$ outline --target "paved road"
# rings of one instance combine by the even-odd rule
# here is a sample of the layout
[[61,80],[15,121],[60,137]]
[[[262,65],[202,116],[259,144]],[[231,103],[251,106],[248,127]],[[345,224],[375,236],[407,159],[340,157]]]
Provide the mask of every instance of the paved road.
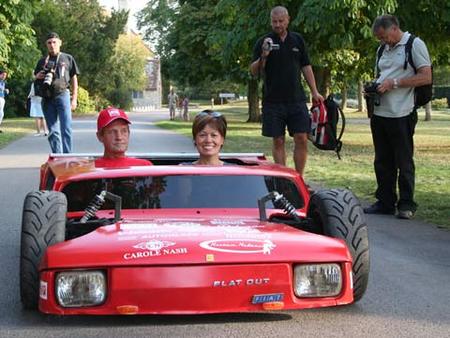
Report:
[[[23,199],[27,192],[36,188],[38,180],[38,167],[45,159],[49,148],[45,139],[29,135],[0,151],[0,203],[2,236],[0,236],[0,337],[211,337],[388,337],[450,337],[450,232],[416,221],[400,221],[388,216],[369,216],[371,255],[372,262],[369,288],[365,296],[359,303],[344,307],[262,314],[239,314],[196,316],[146,316],[124,317],[115,316],[93,317],[55,317],[21,310],[19,296],[19,259],[21,211]],[[136,113],[131,115],[133,122],[130,152],[175,151],[193,151],[191,139],[154,128],[151,122],[164,116],[159,113]],[[101,148],[94,136],[95,123],[93,119],[74,120],[75,152],[101,152]]]

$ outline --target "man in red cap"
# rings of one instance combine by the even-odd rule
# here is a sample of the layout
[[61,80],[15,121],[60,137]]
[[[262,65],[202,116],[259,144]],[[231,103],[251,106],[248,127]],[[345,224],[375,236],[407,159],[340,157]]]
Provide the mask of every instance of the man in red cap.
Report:
[[97,138],[104,146],[104,156],[95,160],[95,167],[119,167],[138,166],[153,165],[150,161],[142,159],[127,157],[125,154],[128,148],[130,132],[129,125],[131,122],[124,111],[113,107],[108,107],[99,113],[97,121]]

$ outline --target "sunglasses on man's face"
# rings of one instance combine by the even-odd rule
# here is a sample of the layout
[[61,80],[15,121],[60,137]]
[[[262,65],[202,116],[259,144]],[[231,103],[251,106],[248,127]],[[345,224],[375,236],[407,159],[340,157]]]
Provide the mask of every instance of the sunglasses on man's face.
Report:
[[222,116],[223,115],[219,112],[215,111],[201,111],[203,112],[199,112],[196,116],[211,116],[217,118]]

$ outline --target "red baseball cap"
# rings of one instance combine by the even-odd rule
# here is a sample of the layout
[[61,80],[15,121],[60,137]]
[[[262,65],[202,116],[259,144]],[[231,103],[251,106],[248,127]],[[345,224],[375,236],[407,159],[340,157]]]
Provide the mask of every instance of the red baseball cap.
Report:
[[98,132],[105,127],[114,121],[118,119],[122,119],[128,123],[128,124],[132,124],[128,117],[126,113],[122,110],[114,107],[109,107],[99,112],[97,123],[97,130]]

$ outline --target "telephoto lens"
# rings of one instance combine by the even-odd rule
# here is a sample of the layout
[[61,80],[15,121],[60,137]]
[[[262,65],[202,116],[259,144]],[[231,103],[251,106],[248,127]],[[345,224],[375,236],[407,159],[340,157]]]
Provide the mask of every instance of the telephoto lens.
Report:
[[44,78],[44,82],[43,80],[44,85],[49,86],[51,86],[53,79],[53,74],[50,70],[48,73],[47,72]]

